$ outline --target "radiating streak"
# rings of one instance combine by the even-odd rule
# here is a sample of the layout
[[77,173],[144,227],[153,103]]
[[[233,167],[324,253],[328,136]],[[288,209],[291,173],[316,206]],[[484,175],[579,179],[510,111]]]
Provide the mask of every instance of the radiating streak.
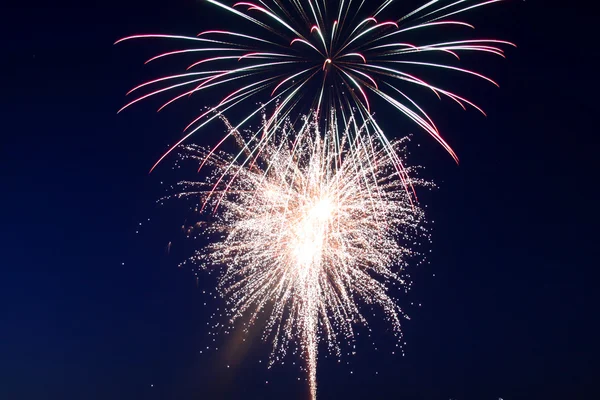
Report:
[[180,54],[200,52],[216,51],[223,52],[233,51],[240,52],[244,52],[248,49],[226,48],[203,48],[199,49],[190,49],[178,50],[160,54],[149,59],[144,63],[147,64],[157,59],[173,55]]
[[449,69],[473,75],[488,81],[498,87],[500,86],[493,80],[487,77],[486,76],[470,70],[450,66],[442,64],[427,63],[423,62],[407,61],[385,61],[390,63],[407,64],[427,66],[432,67],[438,68]]
[[231,78],[222,80],[222,81],[209,84],[204,86],[210,80],[205,80],[201,85],[189,91],[176,96],[165,103],[157,110],[160,111],[167,106],[180,99],[191,96],[193,93],[215,86],[220,85],[220,84],[237,80],[240,77],[233,77]]
[[208,30],[210,31],[205,31],[198,33],[197,37],[210,34],[221,34],[240,37],[269,44],[277,46],[281,46],[280,45],[274,42],[253,36],[230,31],[218,30]]
[[149,85],[167,80],[174,79],[191,76],[206,75],[211,75],[215,73],[219,73],[224,71],[205,71],[201,72],[197,72],[174,75],[164,77],[155,79],[141,84],[135,87],[125,94],[128,95],[137,90],[148,85]]
[[473,25],[459,21],[440,21],[438,22],[433,22],[423,23],[418,25],[400,29],[396,31],[375,39],[376,41],[383,40],[395,35],[411,31],[413,30],[442,25],[456,25],[470,27],[471,29],[475,29]]
[[496,3],[505,0],[492,0],[484,2],[475,5],[464,8],[460,10],[449,13],[435,18],[429,21],[435,21],[454,15],[470,10],[476,8],[494,3]]
[[367,62],[366,58],[360,53],[347,53],[338,57],[338,59],[341,58],[345,57],[349,57],[353,56],[361,58],[365,64]]
[[[439,2],[441,0],[433,0],[423,5],[411,12],[399,19],[398,22],[400,22],[411,17],[412,16],[419,13],[420,12],[434,4]],[[391,3],[392,0],[391,0],[387,3]]]
[[[189,70],[199,65],[209,62],[221,61],[230,59],[232,60],[239,59],[239,57],[237,56],[221,56],[217,57],[214,57],[197,61],[192,64],[185,69]],[[219,73],[226,72],[224,71],[219,71]]]
[[299,38],[295,38],[290,42],[290,46],[294,44],[295,42],[299,42],[304,44],[312,48],[320,54],[323,55],[323,53],[317,48],[309,42],[307,40]]
[[325,54],[328,54],[328,48],[326,44],[325,40],[319,27],[315,25],[311,29],[311,33],[314,31],[316,31],[322,42]]
[[[201,38],[177,35],[157,34],[144,34],[140,35],[133,35],[122,38],[114,42],[114,45],[128,40],[142,38],[162,38],[177,39],[194,41],[199,42],[208,42],[209,40]],[[209,1],[211,0],[206,0]]]
[[[142,96],[128,103],[116,112],[119,113],[130,106],[140,101],[152,96],[172,89],[204,80],[209,79],[208,77],[202,78],[192,80],[177,84],[161,89],[152,92]],[[134,88],[132,91],[136,89]]]
[[431,15],[438,13],[444,10],[452,7],[458,4],[463,3],[469,0],[459,0],[455,2],[428,13],[421,16],[419,17],[422,18],[426,18]]

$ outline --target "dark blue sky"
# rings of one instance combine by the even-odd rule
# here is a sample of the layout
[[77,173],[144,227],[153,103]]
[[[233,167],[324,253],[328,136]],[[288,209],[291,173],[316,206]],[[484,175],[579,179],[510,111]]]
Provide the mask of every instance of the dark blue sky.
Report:
[[[183,221],[154,207],[154,200],[163,193],[160,182],[178,180],[168,166],[149,176],[148,169],[199,107],[199,98],[157,116],[152,105],[143,105],[116,116],[128,88],[162,71],[141,65],[154,52],[152,43],[112,46],[116,38],[139,32],[193,33],[233,22],[213,7],[192,0],[108,2],[31,2],[5,12],[3,22],[0,169],[2,188],[0,212],[0,399],[306,399],[307,391],[298,368],[287,365],[268,371],[264,366],[266,347],[251,338],[246,342],[208,336],[206,322],[213,309],[203,306],[210,281],[203,278],[197,287],[192,271],[177,268],[184,251],[166,256],[166,242],[185,248],[177,228]],[[364,342],[348,366],[328,359],[320,363],[318,374],[320,399],[379,399],[593,399],[598,392],[598,310],[597,116],[598,66],[595,49],[597,12],[566,2],[560,6],[513,1],[468,15],[484,36],[501,37],[519,44],[506,60],[484,58],[473,65],[500,82],[500,90],[465,78],[456,87],[487,109],[488,118],[445,104],[432,103],[432,115],[461,158],[459,167],[436,144],[399,115],[378,116],[401,133],[414,133],[413,162],[427,165],[426,176],[436,181],[441,188],[423,196],[434,224],[431,263],[414,271],[413,301],[424,304],[405,325],[406,357],[391,354],[393,343],[383,335],[379,353]],[[218,137],[222,129],[217,124],[206,132],[203,141]],[[198,354],[202,348],[220,346],[218,353]]]

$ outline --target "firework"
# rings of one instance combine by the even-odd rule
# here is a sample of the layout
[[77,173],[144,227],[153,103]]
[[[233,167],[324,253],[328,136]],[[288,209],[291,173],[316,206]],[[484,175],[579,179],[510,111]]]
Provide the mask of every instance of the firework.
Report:
[[[311,397],[316,399],[316,372],[318,352],[321,343],[337,356],[341,355],[341,342],[354,340],[356,324],[369,326],[361,306],[380,308],[399,340],[401,336],[401,318],[405,315],[394,297],[411,286],[404,271],[409,260],[424,259],[417,250],[419,242],[428,238],[424,225],[423,211],[414,203],[404,185],[428,185],[418,179],[400,176],[385,148],[362,129],[350,134],[351,125],[340,133],[333,123],[325,133],[319,132],[319,123],[307,117],[297,132],[288,120],[270,139],[248,165],[236,163],[232,156],[187,144],[184,155],[207,165],[213,172],[205,182],[181,182],[185,189],[179,196],[200,198],[199,209],[212,213],[212,222],[206,232],[212,244],[200,250],[191,260],[207,270],[222,269],[218,290],[226,301],[228,318],[231,323],[243,318],[246,326],[254,324],[260,316],[268,315],[263,338],[273,343],[270,365],[282,359],[290,351],[301,354],[306,360]],[[239,144],[249,153],[253,146],[234,131]],[[401,154],[403,140],[389,144],[397,154]]]
[[458,161],[456,154],[442,137],[431,117],[407,94],[410,86],[423,88],[439,98],[447,97],[465,109],[470,106],[485,114],[476,104],[459,95],[429,83],[422,75],[434,70],[466,74],[496,84],[493,80],[479,73],[457,66],[460,53],[472,52],[487,53],[504,57],[502,46],[514,44],[502,40],[480,39],[447,40],[431,43],[420,40],[420,32],[434,29],[448,35],[454,32],[461,35],[475,27],[467,23],[452,19],[466,12],[501,0],[476,1],[468,0],[453,1],[433,0],[397,19],[389,20],[381,19],[393,0],[381,1],[375,9],[368,10],[364,0],[342,0],[328,4],[323,0],[238,2],[230,5],[214,0],[207,1],[249,25],[248,31],[216,30],[203,31],[195,37],[160,34],[135,35],[120,39],[117,43],[131,39],[150,38],[175,40],[188,46],[151,57],[147,62],[186,55],[202,56],[187,64],[187,71],[146,82],[132,89],[129,93],[160,86],[127,103],[122,109],[155,95],[178,92],[158,109],[206,90],[219,93],[217,99],[185,128],[184,135],[153,167],[180,144],[216,117],[215,111],[224,112],[235,107],[250,111],[235,125],[238,129],[263,111],[270,110],[270,118],[264,127],[266,136],[273,134],[281,122],[295,110],[295,115],[316,111],[322,126],[328,126],[327,115],[320,116],[322,110],[336,109],[347,123],[353,117],[371,121],[366,128],[385,146],[391,146],[373,117],[370,97],[378,97],[409,118],[436,140]]

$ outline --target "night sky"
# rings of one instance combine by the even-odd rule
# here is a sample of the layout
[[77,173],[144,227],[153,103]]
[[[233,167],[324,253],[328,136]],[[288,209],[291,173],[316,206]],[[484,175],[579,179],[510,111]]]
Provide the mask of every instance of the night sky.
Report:
[[[179,230],[185,218],[175,207],[160,209],[154,205],[166,186],[181,177],[169,160],[150,176],[147,171],[203,104],[201,96],[157,115],[152,100],[117,115],[128,90],[145,79],[180,70],[182,63],[163,62],[153,67],[142,63],[164,47],[164,43],[148,41],[113,46],[114,40],[130,34],[154,32],[193,35],[204,29],[230,27],[238,21],[212,6],[191,0],[93,1],[26,2],[3,9],[0,169],[2,180],[0,204],[0,399],[307,399],[307,385],[293,358],[269,371],[266,366],[268,348],[253,333],[246,339],[209,336],[206,324],[218,303],[206,298],[213,279],[201,275],[198,283],[192,270],[178,267],[188,247]],[[423,306],[408,308],[412,319],[404,323],[406,357],[399,356],[384,323],[373,323],[380,332],[378,350],[360,340],[356,357],[321,358],[318,372],[319,398],[432,400],[597,399],[599,382],[597,185],[598,175],[598,113],[597,12],[570,2],[514,2],[482,8],[461,18],[478,26],[477,36],[502,38],[517,43],[519,49],[509,49],[507,60],[483,55],[464,61],[498,81],[500,88],[456,74],[434,75],[434,79],[479,103],[488,113],[487,119],[473,110],[463,112],[455,104],[426,97],[428,110],[462,161],[457,166],[440,146],[399,113],[381,111],[378,117],[391,136],[413,133],[411,162],[426,165],[424,176],[435,181],[440,188],[422,196],[433,224],[430,263],[413,270],[414,288],[408,300]],[[199,133],[195,143],[214,143],[224,129],[217,123]],[[165,251],[168,241],[174,242],[171,254]],[[219,346],[219,351],[199,351]]]

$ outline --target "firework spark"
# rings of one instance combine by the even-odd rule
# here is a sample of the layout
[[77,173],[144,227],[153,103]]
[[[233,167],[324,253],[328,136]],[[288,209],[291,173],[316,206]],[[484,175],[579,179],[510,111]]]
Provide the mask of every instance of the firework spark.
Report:
[[[370,97],[374,95],[408,117],[437,141],[458,161],[458,157],[442,136],[430,116],[407,93],[411,86],[423,88],[439,98],[449,98],[465,109],[470,106],[485,114],[481,108],[466,98],[432,84],[420,76],[428,71],[445,71],[466,74],[496,84],[493,80],[474,71],[456,66],[460,53],[479,52],[505,57],[502,46],[514,44],[502,40],[486,39],[445,40],[441,42],[423,43],[418,33],[434,29],[461,33],[475,27],[465,22],[451,19],[458,15],[502,0],[473,1],[469,0],[452,1],[433,0],[397,19],[384,21],[381,17],[394,0],[385,0],[368,13],[364,1],[340,0],[333,6],[322,0],[297,1],[269,0],[255,2],[240,2],[230,5],[214,0],[206,1],[250,24],[247,33],[229,30],[210,30],[201,32],[195,37],[159,34],[132,35],[116,42],[142,38],[157,38],[183,42],[189,46],[154,56],[147,62],[186,55],[207,55],[188,64],[185,72],[148,81],[132,89],[129,93],[163,85],[127,103],[122,109],[153,96],[174,91],[179,91],[159,109],[199,92],[212,89],[219,94],[219,100],[203,112],[185,128],[184,135],[153,167],[180,144],[216,117],[215,111],[223,112],[250,102],[252,110],[235,125],[239,129],[255,116],[271,107],[269,123],[265,125],[265,135],[273,135],[281,122],[295,110],[298,115],[316,110],[317,116],[324,110],[337,109],[347,123],[354,113],[363,121],[371,120],[367,127],[383,146],[390,146],[388,140],[373,118]],[[327,115],[320,119],[323,127],[328,126]],[[437,61],[444,56],[455,63]],[[263,102],[256,108],[256,101]]]
[[[223,268],[218,288],[226,303],[231,324],[244,317],[247,326],[257,322],[259,315],[268,315],[263,338],[273,342],[270,366],[295,348],[306,360],[311,398],[316,399],[316,372],[319,344],[324,342],[328,350],[340,357],[342,341],[354,341],[356,323],[368,327],[361,306],[379,307],[392,327],[397,339],[401,338],[401,317],[406,316],[395,300],[394,292],[410,289],[404,270],[409,260],[422,257],[416,250],[420,241],[428,237],[424,224],[423,212],[403,189],[407,178],[399,175],[385,149],[363,129],[349,135],[349,128],[340,133],[333,123],[327,132],[321,133],[316,120],[306,118],[297,133],[288,121],[254,157],[251,165],[240,165],[225,153],[217,153],[189,144],[183,154],[211,166],[213,177],[201,182],[182,182],[186,189],[178,196],[199,197],[201,209],[215,211],[208,233],[212,243],[190,259],[205,269]],[[237,142],[248,151],[253,147],[236,131]],[[402,140],[389,144],[397,152],[403,150]],[[428,185],[423,181],[412,178],[410,185]]]

